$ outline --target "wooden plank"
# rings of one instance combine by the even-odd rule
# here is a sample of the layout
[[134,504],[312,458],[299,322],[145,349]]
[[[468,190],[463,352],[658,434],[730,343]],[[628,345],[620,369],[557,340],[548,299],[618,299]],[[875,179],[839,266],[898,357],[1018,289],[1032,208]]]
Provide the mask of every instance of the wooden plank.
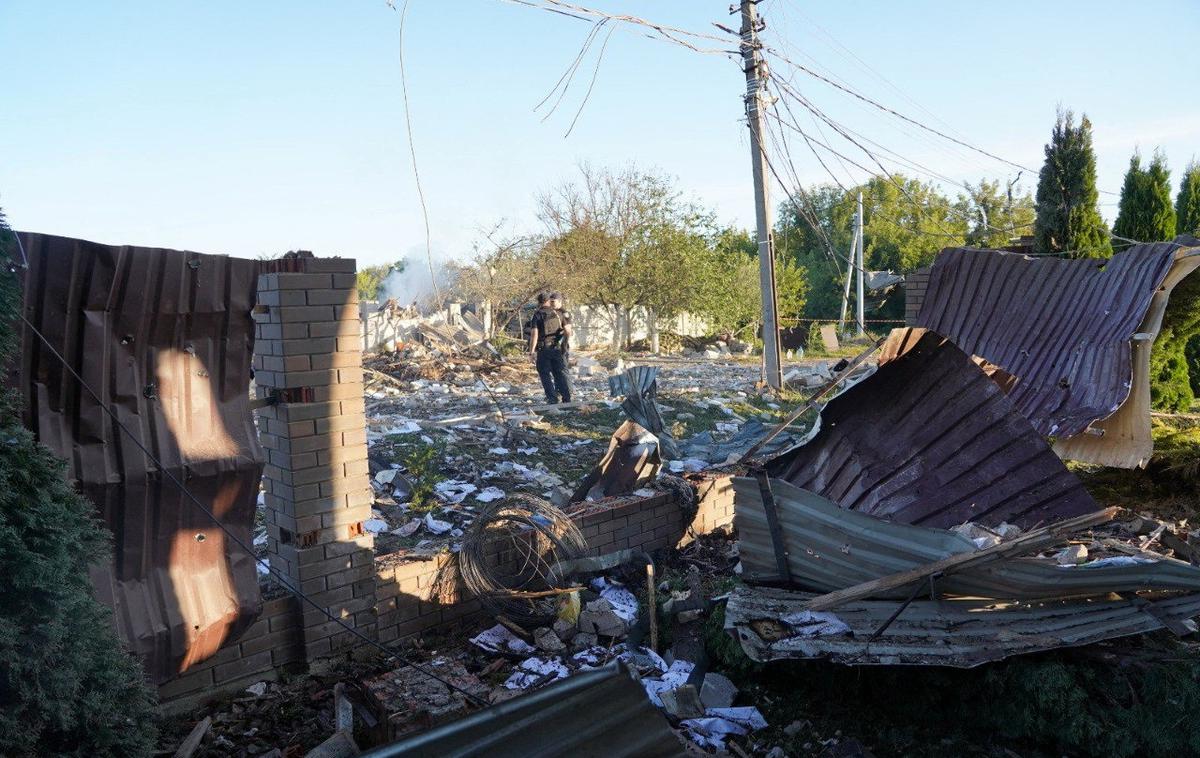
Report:
[[211,726],[211,717],[206,717],[197,724],[180,745],[174,755],[175,758],[190,758],[194,753],[209,730]]
[[816,597],[805,604],[805,610],[823,611],[832,609],[849,602],[868,598],[875,594],[906,586],[935,574],[949,574],[1028,554],[1055,545],[1065,536],[1113,520],[1120,511],[1116,506],[1067,520],[1031,532],[1015,539],[979,551],[955,554],[923,566],[888,575]]

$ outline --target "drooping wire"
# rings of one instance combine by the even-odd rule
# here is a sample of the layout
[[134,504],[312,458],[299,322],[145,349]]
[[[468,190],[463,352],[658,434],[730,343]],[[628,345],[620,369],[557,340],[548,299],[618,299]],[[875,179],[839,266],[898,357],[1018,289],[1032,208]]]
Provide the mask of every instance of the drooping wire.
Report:
[[435,301],[441,308],[441,299],[432,255],[431,234],[427,206],[420,178],[415,148],[411,118],[404,53],[404,35],[406,18],[410,0],[405,0],[400,12],[399,35],[399,59],[406,129],[416,189],[422,212],[425,233],[426,255]]

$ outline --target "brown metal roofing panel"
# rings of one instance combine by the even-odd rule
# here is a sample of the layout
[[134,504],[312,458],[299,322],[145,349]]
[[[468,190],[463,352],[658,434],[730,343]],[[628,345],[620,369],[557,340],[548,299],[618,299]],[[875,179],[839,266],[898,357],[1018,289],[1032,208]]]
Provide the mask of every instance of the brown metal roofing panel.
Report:
[[614,664],[601,669],[584,672],[416,736],[366,753],[363,758],[453,758],[471,756],[558,756],[576,758],[662,758],[687,754],[680,739],[673,733],[663,715],[649,702],[642,687],[633,681],[622,665]]
[[1156,293],[1183,248],[1167,242],[1136,245],[1108,260],[1040,258],[989,250],[954,248],[943,251],[932,265],[929,286],[915,323],[949,337],[963,350],[992,362],[1018,378],[1010,398],[1041,434],[1063,438],[1082,434],[1093,422],[1111,416],[1128,398],[1134,374],[1130,343],[1143,324]]
[[[252,317],[259,262],[171,250],[106,245],[55,236],[20,233],[30,263],[25,282],[24,313],[149,450],[237,535],[249,543],[264,458],[248,404],[253,333]],[[68,461],[68,471],[114,535],[113,564],[92,570],[97,594],[114,608],[118,630],[158,683],[206,658],[252,622],[262,606],[253,558],[235,545],[163,475],[27,328],[23,336],[19,385],[26,402],[26,423],[43,444]]]
[[879,368],[874,373],[832,399],[822,410],[817,431],[805,442],[767,463],[768,474],[834,501],[840,506],[900,522],[947,528],[970,520],[990,526],[1006,521],[1024,527],[1098,510],[1096,503],[994,381],[983,372],[968,355],[940,335],[921,329],[896,329],[882,348]]
[[725,612],[725,629],[736,636],[749,657],[760,662],[783,659],[824,658],[851,665],[939,665],[966,668],[1016,655],[1087,644],[1162,629],[1165,622],[1190,624],[1200,613],[1200,593],[1154,599],[1143,597],[1045,601],[1034,603],[1002,603],[980,600],[918,600],[908,605],[874,641],[868,641],[901,606],[897,601],[857,601],[829,613],[805,614],[804,605],[813,595],[769,588],[739,587],[730,595]]
[[[952,555],[978,551],[974,543],[955,532],[887,521],[862,513],[842,509],[828,499],[776,479],[771,484],[793,585],[805,590],[828,593],[933,563]],[[948,574],[933,584],[939,594],[1004,599],[1037,599],[1103,595],[1112,592],[1161,590],[1200,592],[1200,568],[1175,559],[1148,554],[1141,563],[1060,566],[1052,559],[1020,557]],[[734,477],[735,515],[744,580],[754,583],[781,581],[757,479]],[[912,593],[912,584],[871,597],[905,599]]]
[[1176,238],[1189,246],[1179,248],[1171,269],[1151,300],[1151,304],[1133,339],[1133,379],[1128,398],[1113,415],[1092,424],[1092,433],[1056,439],[1052,448],[1063,458],[1102,465],[1126,468],[1144,467],[1152,456],[1154,444],[1151,427],[1151,392],[1150,359],[1153,343],[1160,331],[1168,300],[1176,286],[1200,267],[1200,248],[1194,238]]

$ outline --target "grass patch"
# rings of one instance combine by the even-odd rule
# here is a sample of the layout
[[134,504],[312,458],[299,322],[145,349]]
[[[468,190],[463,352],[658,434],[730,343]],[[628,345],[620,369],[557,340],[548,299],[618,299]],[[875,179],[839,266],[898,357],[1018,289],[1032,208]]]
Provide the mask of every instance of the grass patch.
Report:
[[1165,519],[1200,518],[1197,501],[1200,490],[1200,423],[1183,419],[1155,419],[1152,425],[1156,451],[1145,469],[1124,470],[1071,462],[1067,466],[1079,476],[1093,496],[1104,506],[1117,505]]

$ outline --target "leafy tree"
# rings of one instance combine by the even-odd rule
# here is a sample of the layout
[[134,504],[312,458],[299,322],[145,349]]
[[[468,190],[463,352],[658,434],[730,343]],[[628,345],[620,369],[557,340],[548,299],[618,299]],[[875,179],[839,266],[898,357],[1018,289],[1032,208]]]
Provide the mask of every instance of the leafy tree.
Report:
[[[798,198],[802,208],[789,202],[782,205],[776,233],[781,255],[790,256],[810,273],[805,317],[832,319],[838,318],[852,239],[858,191],[862,190],[864,207],[864,263],[866,269],[905,272],[928,265],[944,247],[963,244],[967,233],[967,224],[961,211],[933,185],[897,174],[889,177],[877,176],[847,193],[833,187],[817,187]],[[903,296],[898,295],[866,303],[871,318],[903,319]]]
[[1188,166],[1181,180],[1180,187],[1176,200],[1175,208],[1176,216],[1176,234],[1185,234],[1200,235],[1200,164],[1193,161]]
[[1049,143],[1045,147],[1045,162],[1041,170],[1035,198],[1036,212],[1034,248],[1036,252],[1046,254],[1064,254],[1073,257],[1105,258],[1111,256],[1112,251],[1107,228],[1098,210],[1098,192],[1096,184],[1096,160],[1092,144],[1092,126],[1085,114],[1077,127],[1072,112],[1059,110]]
[[584,165],[577,180],[560,185],[539,198],[540,214],[548,233],[538,261],[542,270],[577,302],[609,306],[616,318],[615,339],[621,347],[628,342],[629,310],[638,306],[648,308],[652,318],[664,318],[694,307],[716,261],[710,239],[716,234],[712,214],[684,199],[665,176],[630,166],[621,170],[600,170]]
[[[757,333],[762,321],[760,274],[757,243],[749,232],[733,228],[721,229],[711,243],[708,262],[699,270],[702,279],[694,306],[695,312],[706,319],[712,332],[750,337]],[[794,261],[777,254],[776,273],[776,293],[780,319],[798,318],[803,310],[808,287],[807,272]]]
[[1008,245],[1011,239],[1027,234],[1033,227],[1036,214],[1033,199],[1029,193],[1014,194],[1015,181],[1002,188],[1001,182],[983,179],[974,188],[967,182],[968,194],[960,194],[955,206],[960,216],[968,220],[969,227],[965,239],[966,246],[986,248],[999,248]]
[[[107,560],[107,534],[88,503],[66,481],[63,463],[38,444],[20,422],[20,396],[10,388],[0,389],[0,543],[0,717],[0,755],[148,756],[153,752],[155,700],[135,659],[123,651],[114,631],[111,611],[95,599],[88,576],[88,564]],[[0,272],[0,313],[19,313],[20,299],[17,279],[6,266]],[[0,363],[8,363],[15,354],[15,336],[9,319],[0,319]],[[0,260],[13,260],[13,236],[0,214]]]
[[1200,275],[1192,274],[1179,283],[1172,293],[1164,316],[1160,333],[1154,344],[1151,355],[1152,402],[1158,409],[1175,412],[1184,412],[1189,410],[1196,397],[1193,385],[1200,376],[1195,360],[1195,347],[1189,372],[1188,345],[1200,338]]
[[392,272],[403,272],[407,264],[406,260],[402,259],[393,263],[362,267],[358,271],[355,277],[360,300],[371,301],[378,300],[381,294],[380,290],[384,281]]
[[1156,153],[1148,169],[1142,169],[1140,156],[1136,153],[1132,156],[1122,189],[1118,215],[1113,230],[1114,235],[1139,242],[1167,241],[1175,236],[1176,214],[1171,202],[1169,176],[1164,157],[1161,153]]

